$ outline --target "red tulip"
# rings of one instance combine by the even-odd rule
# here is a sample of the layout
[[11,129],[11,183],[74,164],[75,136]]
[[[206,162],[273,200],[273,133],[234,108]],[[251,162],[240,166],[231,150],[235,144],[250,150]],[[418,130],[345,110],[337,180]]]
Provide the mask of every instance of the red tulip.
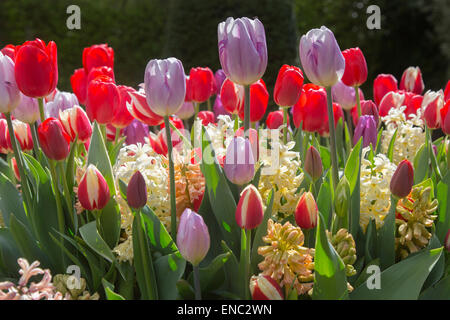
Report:
[[77,98],[80,103],[80,104],[85,105],[86,103],[87,87],[87,77],[84,68],[79,68],[81,69],[76,69],[70,79],[72,89]]
[[[265,113],[268,104],[269,96],[265,83],[262,79],[261,79],[256,82],[250,85],[250,122],[257,122],[261,120]],[[239,116],[241,120],[244,120],[244,108],[239,109]]]
[[379,114],[382,118],[383,117],[388,115],[390,109],[394,108],[398,108],[404,105],[405,95],[405,94],[400,91],[399,92],[395,92],[391,91],[386,94],[381,101],[378,106],[379,110]]
[[7,55],[8,56],[14,61],[15,61],[15,57],[16,47],[14,45],[10,44],[9,44],[0,50],[0,51],[3,55]]
[[[359,103],[361,103],[361,115],[370,115],[374,116],[377,127],[379,123],[379,114],[378,109],[374,102],[371,100],[363,100]],[[356,106],[352,108],[351,113],[353,121],[355,128],[357,124],[359,119],[357,110],[357,106]]]
[[101,76],[106,76],[111,78],[114,83],[115,83],[115,75],[113,69],[110,67],[104,66],[100,66],[102,67],[96,67],[91,69],[88,75],[87,80],[87,85],[93,80],[98,77]]
[[[115,141],[115,139],[117,131],[116,127],[114,127],[111,123],[107,123],[109,124],[106,124],[106,132],[107,140],[113,142]],[[120,129],[119,130],[119,136],[122,136],[124,131],[124,128]]]
[[104,208],[108,202],[110,198],[110,193],[108,185],[105,179],[95,166],[91,164],[89,164],[82,178],[78,187],[78,197],[79,201],[83,208],[90,211],[95,210],[100,210]]
[[83,65],[87,75],[89,74],[90,70],[97,67],[106,66],[112,68],[114,67],[114,53],[113,49],[106,44],[100,44],[96,45],[92,45],[91,47],[84,48],[83,53]]
[[66,131],[70,136],[73,142],[76,136],[79,142],[83,143],[87,142],[90,138],[92,134],[92,127],[88,117],[84,110],[78,106],[73,107],[59,112],[59,120],[63,125]]
[[345,85],[353,87],[362,85],[367,79],[368,70],[367,69],[367,64],[364,56],[362,52],[359,48],[350,48],[342,52],[345,60],[345,68],[344,73],[341,80]]
[[440,127],[441,118],[440,117],[440,111],[444,104],[444,95],[442,91],[434,92],[429,90],[425,94],[421,106],[423,110],[423,117],[427,125],[431,129],[436,129]]
[[17,84],[21,92],[27,96],[35,98],[41,98],[51,94],[55,89],[58,81],[57,48],[55,42],[51,41],[46,45],[40,38],[33,41],[27,41],[22,45],[16,47],[15,66],[15,75]]
[[388,92],[392,91],[396,91],[398,90],[396,78],[393,75],[389,74],[379,74],[374,81],[373,86],[373,90],[374,102],[378,107],[380,103],[383,98]]
[[214,124],[215,122],[215,116],[213,112],[211,111],[200,111],[197,116],[199,118],[202,120],[202,125],[205,126],[206,126],[211,123]]
[[150,144],[153,150],[157,153],[161,155],[167,155],[168,151],[167,145],[164,139],[163,135],[163,131],[161,131],[156,135],[152,132],[150,132],[149,138]]
[[416,94],[420,94],[423,92],[424,88],[424,83],[423,81],[421,72],[419,67],[408,67],[404,72],[401,79],[400,85],[400,89],[403,90],[415,93]]
[[41,148],[46,156],[51,159],[56,160],[63,160],[69,155],[71,138],[64,128],[60,121],[54,118],[50,117],[40,124],[38,128],[38,136]]
[[[283,110],[276,110],[278,111],[270,112],[268,115],[266,120],[266,124],[269,129],[277,129],[282,125],[284,124],[284,119]],[[289,125],[289,114],[287,117],[287,122]]]
[[411,191],[413,185],[414,179],[414,170],[411,162],[405,159],[406,160],[401,161],[398,166],[391,179],[390,186],[390,190],[393,195],[399,198],[406,197]]
[[[423,100],[423,96],[414,94],[415,93],[408,92],[404,92],[405,96],[404,102],[403,103],[406,107],[405,111],[404,109],[404,114],[405,114],[407,118],[412,114],[417,114],[417,111],[421,106]],[[400,89],[399,92],[401,92]]]
[[450,135],[450,113],[448,112],[450,107],[450,100],[446,102],[444,106],[440,111],[441,123],[441,128],[443,132],[447,135]]
[[[160,126],[160,131],[158,135],[159,137],[160,135],[161,143],[163,149],[167,149],[167,140],[165,128],[165,124],[163,121]],[[184,130],[184,125],[182,120],[179,118],[175,116],[171,116],[170,115],[169,120],[182,134]],[[173,147],[177,147],[179,144],[183,142],[181,138],[171,127],[171,131],[172,145]]]
[[[33,149],[33,141],[31,133],[30,125],[26,123],[16,119],[12,121],[14,133],[19,143],[22,150],[25,151],[29,151]],[[9,139],[9,132],[7,132],[7,141],[11,141]]]
[[304,79],[302,71],[298,67],[286,65],[283,65],[279,71],[275,85],[274,92],[274,100],[276,104],[282,107],[293,106],[298,100],[300,96],[303,83]]
[[120,97],[120,102],[117,107],[115,111],[114,116],[111,123],[114,127],[119,128],[124,128],[131,124],[134,118],[129,112],[127,107],[131,102],[131,97],[128,93],[136,91],[133,88],[121,85],[117,87],[119,91]]
[[447,83],[447,84],[444,91],[444,102],[448,102],[446,101],[450,100],[450,79]]
[[9,142],[8,144],[9,138],[9,133],[8,136],[8,141],[6,137],[8,131],[8,127],[6,119],[0,118],[0,153],[5,154],[12,153],[13,151],[11,147],[11,143]]
[[260,225],[263,219],[264,213],[263,203],[261,196],[259,192],[253,184],[249,184],[242,192],[238,203],[236,209],[235,215],[236,221],[240,228],[247,229],[245,230],[253,229]]
[[189,96],[192,101],[199,103],[206,101],[213,93],[215,82],[214,74],[210,68],[196,67],[198,68],[191,68],[189,78],[187,81],[187,87],[189,87]]
[[11,161],[12,165],[14,174],[16,180],[20,182],[21,181],[20,174],[18,167],[17,162],[14,156],[13,158],[12,156]]
[[444,246],[448,253],[449,251],[450,253],[450,228],[447,232],[447,233],[444,240]]
[[294,125],[298,128],[303,121],[302,129],[309,132],[319,132],[325,122],[327,122],[327,96],[324,88],[313,84],[305,84],[302,89],[302,93],[299,100],[294,106],[292,112]]
[[99,76],[88,84],[87,97],[87,102],[86,111],[91,121],[96,121],[100,124],[105,124],[109,123],[113,120],[115,112],[119,106],[120,102],[120,94],[118,89],[111,78],[104,76]]
[[[333,111],[334,119],[335,127],[340,119],[343,119],[344,117],[343,109],[341,108],[339,104],[335,103],[333,103]],[[318,132],[321,136],[328,137],[329,135],[329,128],[328,115],[326,116],[326,120],[323,124],[322,127]]]
[[256,276],[252,276],[250,280],[250,290],[253,300],[283,300],[284,298],[283,292],[280,286],[274,279],[269,276],[265,275],[260,275]]
[[314,197],[310,191],[303,193],[298,202],[295,211],[295,219],[298,226],[302,229],[310,229],[314,228],[317,224],[318,212],[318,208]]
[[163,123],[164,119],[160,116],[153,112],[148,105],[145,94],[143,92],[133,91],[129,93],[131,99],[131,103],[127,105],[129,111],[132,116],[142,122],[150,126],[155,126]]
[[220,95],[223,106],[226,111],[232,114],[238,114],[240,109],[243,109],[244,105],[245,96],[244,87],[240,85],[233,83],[231,80],[227,79],[223,83],[221,88]]

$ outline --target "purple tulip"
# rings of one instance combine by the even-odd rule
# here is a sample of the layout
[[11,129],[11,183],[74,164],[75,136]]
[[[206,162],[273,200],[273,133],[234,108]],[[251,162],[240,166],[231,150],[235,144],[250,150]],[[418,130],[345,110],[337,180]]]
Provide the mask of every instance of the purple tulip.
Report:
[[303,69],[310,81],[317,85],[328,87],[333,86],[343,75],[345,67],[345,61],[338,44],[334,36],[333,32],[324,26],[319,29],[312,29],[305,35],[303,35],[300,41],[299,50],[300,58]]
[[226,78],[226,76],[223,70],[222,69],[218,69],[215,73],[214,78],[215,76],[216,90],[216,94],[219,94],[221,90],[222,85]]
[[249,85],[260,79],[263,75],[267,66],[267,51],[266,38],[263,24],[257,18],[253,20],[245,17],[236,19],[229,17],[225,22],[221,22],[218,26],[218,41],[219,57],[222,68],[226,76],[232,81],[241,85]]
[[143,145],[145,144],[145,137],[148,137],[149,133],[149,129],[147,125],[135,119],[124,129],[124,134],[126,137],[125,143],[128,145],[140,143]]
[[24,122],[31,124],[35,122],[40,120],[40,113],[37,99],[26,96],[21,93],[21,99],[19,104],[16,108],[12,113],[14,117]]
[[363,146],[364,148],[372,144],[373,148],[375,148],[377,141],[377,126],[373,116],[366,115],[361,116],[355,129],[353,140],[354,144],[358,142],[361,137],[363,137]]
[[78,100],[75,94],[68,92],[64,92],[60,91],[62,92],[57,92],[53,100],[45,104],[45,114],[46,118],[52,117],[57,118],[59,117],[59,112],[73,107],[79,104]]
[[378,109],[374,102],[371,100],[362,100],[361,103],[361,111],[362,115],[369,115],[373,116],[377,126],[378,126],[379,120],[379,114]]
[[195,113],[195,111],[193,103],[190,101],[185,101],[181,107],[177,112],[176,114],[180,119],[185,120],[186,120],[192,117]]
[[218,116],[221,115],[226,115],[231,116],[231,114],[224,109],[226,108],[224,108],[219,94],[218,96],[217,94],[213,108],[214,114],[215,114],[215,118],[218,119]]
[[181,216],[178,228],[177,237],[177,244],[179,251],[185,260],[189,261],[193,266],[197,266],[205,257],[210,247],[210,238],[207,226],[201,216],[190,209],[186,208]]
[[337,103],[345,110],[350,111],[356,104],[356,100],[355,89],[352,87],[345,85],[340,79],[336,84],[332,86],[332,95],[333,101]]
[[186,92],[186,84],[184,68],[180,60],[173,58],[167,58],[169,59],[160,60],[156,59],[150,60],[145,69],[145,90],[147,102],[151,110],[155,113],[161,116],[169,116],[175,114],[181,107],[184,101]]
[[250,182],[253,179],[255,167],[254,166],[254,159],[251,145],[248,139],[243,138],[238,136],[233,138],[227,148],[226,152],[226,156],[224,162],[224,169],[226,177],[233,183],[237,185],[243,185]]
[[147,190],[146,183],[144,178],[140,171],[136,171],[131,178],[128,184],[127,189],[127,201],[130,207],[137,209],[139,209],[145,206],[147,202],[147,194],[148,196]]
[[0,113],[7,113],[13,111],[18,105],[20,101],[21,95],[15,80],[14,62],[9,56],[3,55],[0,51]]

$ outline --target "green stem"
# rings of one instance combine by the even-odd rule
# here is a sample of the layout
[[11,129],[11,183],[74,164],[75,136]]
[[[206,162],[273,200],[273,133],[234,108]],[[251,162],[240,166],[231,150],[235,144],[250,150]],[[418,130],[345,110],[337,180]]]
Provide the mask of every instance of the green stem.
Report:
[[244,128],[245,138],[248,138],[249,136],[250,120],[250,87],[249,85],[245,85],[244,88],[245,92],[245,96],[244,115]]
[[361,107],[360,99],[359,88],[360,87],[356,86],[354,87],[355,91],[355,92],[357,103],[358,119],[360,118],[362,114]]
[[107,140],[106,125],[104,124],[99,124],[101,133],[102,133],[102,135],[105,145],[107,144]]
[[334,115],[332,102],[331,87],[326,87],[327,94],[328,116],[330,136],[330,148],[332,164],[333,184],[335,190],[339,179],[338,168],[337,154],[336,145],[336,137],[334,119]]
[[234,131],[236,132],[239,128],[239,117],[237,113],[235,113],[234,116]]
[[245,284],[245,289],[246,299],[250,301],[250,291],[249,286],[250,276],[250,272],[251,260],[250,256],[251,252],[251,229],[247,230],[246,238],[247,242],[246,247],[246,259],[245,261],[246,265]]
[[353,141],[353,125],[352,120],[351,111],[345,111],[345,117],[347,122],[347,126],[350,137],[350,141]]
[[38,138],[37,137],[37,132],[36,128],[37,126],[37,122],[33,123],[35,124],[30,124],[31,133],[32,135],[33,145],[33,149],[35,154],[35,158],[39,160],[39,161],[41,160],[40,157],[39,147],[40,147]]
[[199,269],[198,264],[197,266],[193,266],[194,279],[195,295],[195,299],[197,300],[201,300],[201,290],[199,273]]
[[59,162],[57,165],[59,168],[59,173],[62,179],[65,201],[68,208],[70,217],[71,219],[72,225],[75,230],[75,222],[73,212],[73,204],[71,196],[71,192],[69,190],[66,176],[64,168],[63,162]]
[[9,166],[11,174],[11,179],[14,184],[20,183],[16,180],[14,169],[13,163],[12,162],[13,154],[9,153],[7,155],[7,162]]
[[247,238],[246,233],[244,228],[242,228],[241,231],[241,249],[240,253],[239,270],[240,281],[242,298],[246,299],[247,295],[247,291],[246,286],[247,288],[248,283],[246,283],[246,275],[247,269],[246,265],[247,247]]
[[199,112],[199,104],[197,102],[193,102],[194,104],[195,114],[194,119],[194,123],[197,118],[197,116]]
[[287,144],[287,137],[288,125],[287,121],[288,117],[288,108],[284,108],[283,106],[283,123],[285,126],[283,130],[283,143],[286,144]]
[[114,145],[116,145],[119,139],[120,135],[120,128],[116,128],[114,143]]
[[40,115],[40,119],[42,123],[43,122],[45,121],[45,117],[44,108],[43,98],[39,98],[37,99],[38,101]]
[[172,143],[169,117],[165,116],[164,118],[168,150],[169,167],[170,189],[170,193],[171,215],[171,235],[174,242],[176,243],[176,234],[177,230],[176,221],[176,197],[175,184],[174,169],[174,165],[172,155]]

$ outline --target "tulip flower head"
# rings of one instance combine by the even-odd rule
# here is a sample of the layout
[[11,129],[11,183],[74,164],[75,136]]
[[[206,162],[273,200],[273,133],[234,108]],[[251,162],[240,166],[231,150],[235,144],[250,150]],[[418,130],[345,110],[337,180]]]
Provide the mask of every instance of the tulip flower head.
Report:
[[69,135],[71,137],[71,141],[74,141],[76,136],[79,142],[83,143],[87,142],[90,138],[92,134],[92,127],[88,117],[85,111],[79,106],[75,105],[74,107],[59,112],[59,120],[63,125],[65,130]]
[[323,167],[322,160],[320,154],[317,149],[313,146],[310,146],[306,152],[304,168],[305,172],[309,174],[309,175],[314,181],[321,177],[323,172]]
[[83,49],[83,66],[85,71],[87,75],[92,69],[97,67],[106,66],[112,68],[114,67],[114,50],[106,44],[97,44]]
[[415,93],[416,94],[420,94],[423,92],[424,88],[424,83],[423,81],[421,72],[419,67],[408,67],[404,72],[401,79],[400,85],[400,89],[403,90]]
[[149,133],[149,129],[147,125],[135,119],[131,122],[132,123],[125,128],[124,129],[124,134],[126,138],[125,142],[127,145],[141,143],[139,144],[144,145],[146,142],[145,138],[148,137]]
[[19,104],[21,99],[21,95],[17,83],[16,84],[14,69],[15,69],[13,60],[9,56],[3,55],[0,51],[0,113],[7,113],[13,111]]
[[259,275],[257,276],[252,276],[250,280],[250,290],[253,300],[284,300],[284,296],[281,288],[277,281],[269,276],[265,275]]
[[185,120],[186,120],[192,117],[195,113],[195,111],[193,103],[190,101],[185,101],[181,107],[177,112],[176,114],[180,119]]
[[303,83],[304,79],[302,71],[297,67],[287,65],[283,65],[279,71],[275,85],[274,92],[274,100],[276,104],[282,107],[289,107],[294,105],[298,100],[300,96]]
[[[283,112],[282,110],[278,110],[276,111],[270,112],[267,117],[266,122],[267,128],[272,129],[277,129],[284,124],[284,117]],[[287,118],[287,122],[289,125],[289,114]]]
[[[261,120],[265,113],[267,108],[269,98],[269,94],[264,81],[261,79],[251,85],[250,86],[250,122],[257,122]],[[244,122],[244,108],[239,108],[239,118]]]
[[227,178],[233,183],[239,185],[243,185],[251,181],[254,177],[255,165],[252,148],[249,140],[242,137],[234,137],[231,141],[227,148],[226,153],[226,157],[224,163],[224,170]]
[[226,111],[226,110],[223,105],[220,94],[219,93],[216,97],[213,107],[213,109],[216,119],[218,119],[218,116],[221,115],[226,115],[230,116],[230,113]]
[[65,130],[63,126],[60,121],[54,118],[49,118],[39,125],[38,130],[38,136],[41,148],[46,156],[51,159],[59,161],[65,159],[69,155],[70,149],[70,143],[71,139],[69,135]]
[[135,209],[139,209],[145,206],[147,202],[147,189],[145,180],[143,176],[140,171],[136,171],[131,178],[128,184],[127,191],[127,201],[129,206]]
[[215,81],[215,92],[216,94],[220,94],[221,89],[222,85],[226,78],[226,76],[223,70],[222,69],[218,69],[215,73],[214,75]]
[[348,86],[341,81],[340,80],[333,86],[332,87],[332,95],[333,101],[339,104],[343,109],[348,111],[352,109],[355,105],[356,103],[356,99],[355,88],[350,86]]
[[240,109],[244,109],[245,93],[244,87],[240,85],[236,84],[229,79],[227,79],[223,82],[220,93],[220,98],[224,108],[228,113],[233,114],[238,114]]
[[[10,140],[9,139],[9,133],[7,137],[8,128],[7,121],[8,120],[0,118],[0,153],[5,154],[11,153],[13,152]],[[8,136],[8,141],[7,139]]]
[[400,92],[395,92],[391,91],[386,94],[380,102],[378,107],[380,116],[383,117],[388,115],[390,109],[394,108],[398,108],[404,105],[405,95],[404,93]]
[[253,229],[260,225],[263,219],[264,213],[263,202],[261,196],[259,192],[253,184],[249,184],[241,193],[239,201],[237,205],[235,215],[236,221],[240,228],[244,229],[249,230]]
[[14,45],[10,44],[9,44],[0,50],[0,51],[3,55],[8,56],[14,61],[15,59],[15,55],[16,47]]
[[86,112],[91,121],[96,121],[100,124],[107,124],[111,122],[120,103],[120,93],[116,85],[111,78],[104,76],[100,76],[89,83],[87,93],[87,101]]
[[441,124],[441,128],[443,132],[447,135],[450,135],[450,113],[448,112],[450,108],[450,100],[448,101],[447,101],[443,108],[440,110]]
[[375,120],[373,116],[369,115],[364,115],[360,117],[354,133],[353,140],[354,145],[358,142],[361,137],[363,138],[363,148],[364,148],[372,144],[372,148],[375,149],[377,142],[377,125]]
[[26,96],[21,93],[21,97],[19,105],[12,111],[12,115],[17,119],[27,123],[31,124],[35,122],[40,119],[40,113],[37,99]]
[[169,58],[162,60],[150,60],[145,69],[145,92],[148,105],[153,112],[162,117],[175,114],[181,107],[185,100],[186,92],[186,83],[184,69],[181,61],[175,58]]
[[136,119],[150,126],[155,126],[160,124],[163,122],[163,118],[152,111],[148,105],[146,97],[144,92],[139,91],[134,91],[127,93],[130,95],[131,99],[130,103],[127,103],[127,107],[130,113]]
[[80,104],[75,94],[68,92],[58,92],[54,97],[53,101],[48,102],[45,106],[45,110],[46,118],[52,117],[56,118],[59,116],[59,112],[73,107]]
[[122,129],[130,125],[134,118],[128,110],[127,106],[131,101],[131,97],[129,93],[134,91],[134,89],[126,86],[121,85],[117,87],[120,97],[120,102],[115,110],[113,120],[112,118],[111,124],[116,128]]
[[110,198],[110,191],[107,182],[103,176],[93,164],[89,164],[82,178],[78,187],[78,198],[83,208],[90,211],[96,210],[100,210],[104,208],[108,202]]
[[[19,120],[15,119],[12,121],[14,133],[19,143],[22,150],[25,151],[29,151],[33,149],[33,141],[31,133],[30,125]],[[6,134],[6,139],[9,147],[12,148],[11,142],[10,140],[9,131],[7,131]]]
[[310,229],[314,228],[317,224],[318,212],[318,208],[314,197],[310,191],[303,193],[298,202],[295,211],[295,219],[298,226],[303,229]]
[[312,84],[308,84],[303,86],[300,98],[293,108],[293,119],[294,125],[298,128],[302,122],[302,130],[310,132],[319,132],[326,121],[328,123],[327,108],[327,98],[325,88]]
[[198,67],[196,68],[191,68],[188,82],[188,86],[190,91],[190,97],[192,101],[199,103],[204,102],[209,99],[209,97],[213,94],[215,85],[215,81],[214,76],[211,69],[207,67],[206,68]]
[[325,87],[331,87],[341,78],[344,73],[345,65],[345,60],[332,31],[331,31],[323,25],[320,29],[311,29],[307,34],[302,36],[299,47],[300,58],[303,70],[310,81],[315,84]]
[[353,87],[362,85],[367,79],[368,70],[367,69],[367,64],[364,56],[361,50],[357,47],[358,48],[353,48],[347,49],[342,52],[345,60],[345,70],[341,80],[345,85]]
[[378,106],[385,95],[389,92],[394,91],[394,92],[398,90],[397,81],[397,80],[393,75],[389,74],[379,74],[375,79],[373,85],[373,91],[374,101],[377,106]]
[[84,68],[78,68],[80,69],[76,69],[70,79],[72,90],[76,96],[79,102],[79,103],[84,105],[86,104],[87,94],[87,75]]
[[446,101],[450,100],[450,79],[447,83],[447,84],[444,90],[444,102],[448,102]]
[[240,85],[249,85],[255,82],[263,76],[267,66],[267,49],[265,32],[263,24],[256,18],[253,20],[245,17],[236,19],[229,17],[226,21],[222,22],[218,25],[218,39],[219,59],[223,70],[228,79]]
[[210,244],[210,238],[208,229],[202,217],[190,209],[186,207],[180,218],[177,235],[177,245],[181,255],[194,266],[197,266],[204,258],[209,250]]
[[440,111],[444,104],[444,95],[442,91],[434,92],[430,90],[426,92],[422,101],[421,107],[423,111],[423,117],[427,125],[431,129],[436,129],[440,127],[440,121],[441,123],[440,115]]
[[215,120],[215,116],[213,112],[211,111],[200,111],[197,116],[199,118],[202,120],[202,125],[205,126],[206,126],[211,123],[214,124]]
[[411,162],[406,159],[401,161],[398,166],[391,179],[390,186],[390,190],[393,195],[399,198],[403,198],[407,196],[411,191],[413,185],[414,179],[414,170]]

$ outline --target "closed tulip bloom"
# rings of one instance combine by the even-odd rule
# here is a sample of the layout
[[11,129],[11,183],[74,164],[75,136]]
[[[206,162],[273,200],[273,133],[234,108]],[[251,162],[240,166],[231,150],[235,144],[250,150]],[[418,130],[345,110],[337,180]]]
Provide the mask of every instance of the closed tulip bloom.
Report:
[[148,105],[152,110],[155,113],[161,116],[169,116],[175,114],[180,108],[185,100],[186,90],[186,83],[184,69],[181,61],[175,58],[170,58],[162,60],[150,60],[146,67],[145,74],[145,92]]
[[244,109],[245,93],[244,87],[231,81],[230,79],[226,79],[223,83],[220,93],[220,98],[224,108],[228,113],[233,114],[238,114],[240,109]]
[[421,72],[419,67],[408,67],[404,72],[401,79],[400,85],[400,89],[403,90],[415,93],[416,94],[420,94],[423,92],[424,88],[424,83],[423,81]]
[[149,133],[149,140],[151,148],[158,154],[166,156],[168,152],[167,144],[166,143],[164,139],[163,132],[164,131],[160,131],[157,135],[152,132]]
[[450,79],[447,83],[447,84],[444,91],[444,100],[445,104],[449,99],[450,101]]
[[347,49],[342,52],[345,60],[345,70],[341,80],[345,85],[353,87],[362,85],[367,79],[368,70],[367,69],[367,64],[364,56],[361,50],[357,47],[358,48],[353,48]]
[[41,148],[46,156],[51,159],[59,161],[65,159],[69,155],[70,149],[70,143],[71,139],[69,135],[65,130],[63,126],[60,121],[54,118],[49,118],[39,125],[38,130],[38,136]]
[[74,141],[76,136],[79,142],[84,143],[88,141],[92,134],[92,127],[88,117],[85,111],[79,106],[76,105],[73,107],[59,112],[59,121],[63,124],[64,128],[71,138],[71,141]]
[[140,171],[136,171],[131,178],[128,184],[127,191],[127,201],[129,206],[135,209],[139,209],[145,206],[147,202],[147,189],[145,180],[143,176]]
[[239,201],[237,205],[235,215],[236,221],[240,228],[244,229],[249,230],[253,229],[259,226],[263,220],[264,212],[263,204],[261,196],[259,192],[253,184],[250,184],[241,192]]
[[257,276],[253,275],[250,280],[250,290],[253,300],[284,300],[283,292],[279,284],[274,279],[269,276],[265,275],[259,275]]
[[9,56],[13,61],[15,60],[15,56],[16,46],[12,45],[13,44],[8,44],[0,50],[0,54],[1,53],[6,56]]
[[52,117],[56,118],[59,116],[59,112],[73,107],[79,105],[79,102],[75,94],[68,92],[58,92],[55,96],[54,100],[46,103],[45,108],[45,112],[46,118]]
[[[0,153],[5,154],[12,153],[13,151],[11,147],[11,143],[6,139],[8,130],[8,127],[6,119],[0,118]],[[8,136],[9,138],[9,133]]]
[[128,111],[127,104],[131,104],[131,97],[129,93],[134,91],[134,89],[127,86],[121,85],[117,87],[120,97],[120,102],[115,110],[113,120],[112,118],[111,124],[116,128],[122,129],[128,126],[134,119],[133,115]]
[[448,112],[450,107],[450,100],[448,101],[447,101],[443,108],[440,110],[441,122],[441,128],[443,132],[447,135],[450,135],[450,113]]
[[195,113],[195,111],[193,103],[190,101],[185,101],[181,107],[177,112],[176,114],[180,119],[185,120],[186,120],[192,117]]
[[13,110],[12,115],[17,119],[24,122],[31,124],[35,122],[40,119],[40,113],[37,99],[26,96],[21,93],[21,97],[19,105]]
[[86,104],[87,94],[87,76],[84,68],[78,68],[80,69],[76,69],[70,79],[72,90],[76,96],[79,101],[80,104],[84,105]]
[[207,67],[206,68],[200,67],[190,69],[189,81],[188,81],[191,92],[190,91],[192,101],[199,103],[204,102],[209,99],[209,97],[213,94],[214,90],[215,82],[214,75],[211,69]]
[[83,66],[85,70],[86,74],[90,74],[91,69],[98,67],[105,66],[112,68],[114,67],[114,50],[106,44],[98,44],[88,47],[84,48],[83,53]]
[[304,171],[309,174],[309,175],[314,181],[321,177],[323,172],[323,166],[320,154],[318,151],[314,146],[310,146],[307,151],[306,153],[304,167]]
[[311,229],[317,226],[318,208],[315,199],[311,192],[303,193],[298,202],[295,211],[295,220],[298,226],[302,229]]
[[219,93],[216,97],[213,107],[213,110],[216,118],[217,120],[219,115],[224,115],[231,116],[231,114],[225,110],[225,109],[222,102],[220,94]]
[[[266,121],[267,128],[272,129],[277,129],[284,124],[284,118],[283,111],[281,110],[276,110],[278,111],[270,112],[268,115]],[[288,114],[287,122],[289,125],[289,116]]]
[[310,132],[319,132],[325,121],[326,123],[328,118],[327,111],[327,98],[325,88],[312,84],[303,85],[302,93],[299,100],[292,109],[294,125],[298,128],[302,122],[302,130]]
[[129,93],[131,99],[131,103],[127,105],[129,111],[133,116],[133,117],[146,124],[150,126],[155,126],[160,124],[163,122],[163,118],[152,111],[148,105],[145,93],[142,91],[134,91]]
[[386,94],[381,101],[378,107],[379,111],[379,115],[382,117],[388,115],[390,109],[394,108],[398,108],[404,105],[405,96],[406,95],[400,92],[395,92],[391,91]]
[[[250,122],[257,122],[261,120],[265,113],[267,108],[269,98],[269,94],[266,87],[265,83],[261,78],[257,82],[253,83],[250,87]],[[244,108],[239,108],[239,118],[244,122]]]
[[202,120],[202,125],[205,126],[206,126],[211,123],[214,124],[215,122],[215,116],[213,112],[211,111],[200,111],[197,116],[199,118]]
[[436,129],[440,127],[440,110],[444,104],[444,95],[441,89],[437,92],[429,90],[425,93],[422,103],[421,107],[423,111],[423,117],[427,125],[431,129]]
[[111,67],[105,66],[102,66],[98,67],[92,68],[87,76],[87,85],[93,80],[98,77],[101,76],[106,76],[111,78],[114,83],[115,81],[115,76],[114,71]]
[[78,198],[83,208],[90,211],[96,210],[100,210],[104,208],[110,199],[110,191],[107,183],[105,179],[98,169],[93,164],[89,164],[82,178],[78,187]]
[[[335,126],[336,126],[339,120],[344,118],[344,115],[342,107],[338,104],[336,103],[332,103],[333,108],[333,112],[334,122]],[[328,114],[325,119],[327,120],[322,124],[322,126],[318,131],[319,134],[324,137],[328,137],[329,135],[329,131]]]
[[21,95],[15,79],[14,64],[13,60],[8,56],[4,55],[0,52],[0,113],[7,113],[13,111],[18,105],[21,99]]
[[113,120],[115,112],[120,103],[120,94],[118,88],[113,82],[111,78],[104,76],[99,76],[88,84],[86,112],[91,121],[96,121],[100,124],[105,124],[109,123]]
[[[375,122],[378,128],[379,120],[379,116],[378,109],[374,102],[371,100],[363,100],[359,103],[361,103],[361,114],[364,115],[370,115],[374,117]],[[356,126],[358,122],[358,115],[356,107],[352,108],[352,112],[353,124]]]
[[184,259],[190,262],[193,266],[197,266],[205,257],[209,250],[210,244],[210,238],[208,228],[204,222],[203,217],[188,208],[186,208],[182,214],[180,220],[177,235],[177,245],[180,252]]
[[422,95],[418,95],[411,92],[406,92],[401,90],[397,91],[404,94],[405,96],[403,103],[406,107],[404,111],[404,113],[408,119],[410,114],[417,114],[417,110],[421,108],[423,97]]
[[[33,143],[30,126],[28,124],[16,119],[12,121],[14,133],[18,142],[20,146],[23,151],[29,151],[33,149]],[[7,149],[12,149],[12,146],[10,138],[9,131],[6,131],[6,135],[5,136],[7,145]]]
[[223,71],[228,78],[235,83],[242,85],[249,85],[255,82],[263,76],[267,66],[267,49],[265,32],[263,24],[256,18],[253,20],[245,17],[236,19],[229,17],[226,21],[222,22],[218,25],[218,40],[219,58]]
[[398,90],[397,81],[395,77],[393,75],[389,74],[379,74],[375,79],[373,85],[373,95],[375,104],[378,106],[385,95],[389,92]]
[[46,45],[44,41],[37,39],[33,41],[28,41],[16,48],[15,65],[15,76],[17,84],[21,92],[28,96],[36,98],[41,98],[51,94],[55,89],[58,81],[57,48],[55,42],[51,41]]
[[301,37],[299,49],[301,63],[304,71],[309,80],[314,84],[326,87],[332,86],[344,75],[345,61],[341,51],[332,31],[331,31],[323,25],[320,29],[313,29]]
[[279,71],[275,85],[274,92],[274,100],[276,104],[282,107],[293,106],[298,100],[300,96],[303,83],[304,79],[302,71],[298,67],[286,65],[283,65]]
[[[248,130],[248,138],[250,142],[252,150],[253,155],[253,159],[256,163],[257,162],[259,158],[259,141],[258,132],[256,129],[250,128]],[[235,133],[235,136],[244,138],[245,133],[244,131],[244,127],[240,127]]]
[[401,161],[398,166],[391,179],[390,186],[390,190],[393,195],[399,198],[406,197],[411,191],[414,181],[414,170],[412,165],[409,160],[405,159],[406,160]]
[[333,87],[332,85],[332,95],[333,101],[339,104],[343,109],[348,111],[352,109],[356,104],[356,99],[355,88],[350,86],[345,85],[342,81],[339,80]]
[[356,126],[353,138],[353,142],[354,146],[362,136],[363,139],[363,149],[371,144],[372,144],[372,148],[375,149],[377,142],[377,126],[374,117],[370,115],[362,115],[359,119],[357,126]]
[[450,252],[450,228],[447,232],[444,242],[445,250],[446,248],[447,252]]
[[124,129],[124,134],[126,137],[125,143],[128,145],[133,144],[141,143],[142,146],[146,143],[145,139],[149,134],[149,130],[148,126],[141,122],[135,119],[131,122],[132,123],[125,128]]
[[215,92],[213,93],[220,94],[220,92],[222,85],[226,78],[226,76],[223,70],[222,69],[218,69],[215,73],[214,75],[215,81]]
[[251,146],[249,140],[241,137],[234,137],[231,141],[227,148],[226,153],[226,157],[224,163],[224,169],[226,177],[233,183],[237,185],[243,185],[250,182],[254,176],[255,167],[255,163]]

